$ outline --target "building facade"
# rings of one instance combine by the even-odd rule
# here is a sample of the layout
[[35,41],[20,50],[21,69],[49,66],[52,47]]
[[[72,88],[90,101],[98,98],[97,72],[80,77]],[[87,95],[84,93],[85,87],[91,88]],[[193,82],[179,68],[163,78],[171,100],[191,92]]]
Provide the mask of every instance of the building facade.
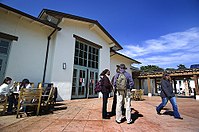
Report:
[[58,88],[58,100],[66,100],[76,98],[82,98],[97,97],[98,95],[94,91],[94,86],[98,79],[100,72],[107,68],[112,71],[115,70],[115,65],[123,62],[130,68],[132,63],[138,63],[134,60],[129,60],[129,57],[122,56],[124,61],[120,61],[120,57],[111,59],[111,51],[116,52],[122,48],[118,42],[102,27],[98,21],[90,19],[45,9],[41,11],[38,18],[37,18],[25,13],[2,4],[0,6],[0,50],[1,82],[5,76],[9,76],[13,78],[13,80],[19,82],[25,78],[27,78],[36,85],[40,82],[49,82],[54,84],[54,86]]

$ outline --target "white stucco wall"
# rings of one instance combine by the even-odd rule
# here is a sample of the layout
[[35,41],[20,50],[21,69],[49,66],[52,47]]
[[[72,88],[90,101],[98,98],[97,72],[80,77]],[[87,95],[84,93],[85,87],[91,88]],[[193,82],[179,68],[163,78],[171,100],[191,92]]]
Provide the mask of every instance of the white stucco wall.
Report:
[[[57,36],[55,40],[56,45],[55,46],[54,57],[54,61],[52,69],[52,82],[56,85],[54,86],[58,87],[59,98],[64,100],[71,99],[72,83],[73,72],[74,60],[75,39],[73,36],[74,34],[88,40],[100,45],[103,47],[100,51],[99,67],[99,71],[100,73],[103,69],[108,68],[110,69],[110,49],[107,43],[93,30],[89,30],[89,25],[88,25],[65,19],[59,26],[63,29],[61,31],[57,33]],[[62,64],[66,62],[66,68],[64,71],[62,68]]]
[[24,17],[19,16],[11,12],[7,13],[0,10],[0,32],[1,32],[16,36],[18,37],[18,41],[13,41],[11,45],[10,53],[8,59],[7,67],[6,71],[5,76],[9,76],[13,78],[14,81],[22,81],[22,79],[27,78],[37,86],[38,82],[42,81],[44,65],[46,49],[47,41],[47,36],[51,33],[53,29],[50,29],[46,27],[42,27],[42,25],[37,22],[33,22],[33,20],[28,19]]

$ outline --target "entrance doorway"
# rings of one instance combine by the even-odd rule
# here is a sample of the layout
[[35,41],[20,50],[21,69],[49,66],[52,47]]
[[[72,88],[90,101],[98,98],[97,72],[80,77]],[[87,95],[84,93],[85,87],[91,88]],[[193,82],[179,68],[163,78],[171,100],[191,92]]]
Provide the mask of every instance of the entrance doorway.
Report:
[[94,90],[95,84],[97,83],[98,79],[98,70],[94,69],[91,69],[79,66],[77,66],[74,68],[73,75],[72,92],[72,99],[77,98],[84,98],[97,97],[97,93]]

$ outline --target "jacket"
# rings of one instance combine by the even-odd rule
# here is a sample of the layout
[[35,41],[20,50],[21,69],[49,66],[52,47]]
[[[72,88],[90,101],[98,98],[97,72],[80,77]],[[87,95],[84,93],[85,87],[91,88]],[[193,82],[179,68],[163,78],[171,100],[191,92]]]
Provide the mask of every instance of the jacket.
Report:
[[161,91],[160,96],[163,98],[168,97],[166,98],[171,98],[175,96],[175,94],[173,92],[173,88],[171,83],[167,80],[162,79],[161,84]]
[[101,83],[102,87],[102,93],[110,93],[111,92],[113,88],[111,83],[109,79],[106,75],[104,75],[101,80],[102,85]]

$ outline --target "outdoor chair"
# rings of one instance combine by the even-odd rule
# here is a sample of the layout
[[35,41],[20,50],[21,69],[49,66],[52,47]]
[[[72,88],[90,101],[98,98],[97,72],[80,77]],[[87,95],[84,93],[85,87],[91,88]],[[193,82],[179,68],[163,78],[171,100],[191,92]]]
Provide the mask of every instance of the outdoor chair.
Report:
[[135,100],[142,100],[143,90],[141,89],[137,90],[136,91],[135,96]]
[[139,89],[136,89],[132,91],[132,99],[135,100],[142,100],[143,90],[141,89],[137,90]]
[[55,99],[55,92],[56,88],[51,86],[52,87],[49,87],[45,88],[44,92],[42,96],[41,105],[41,111],[47,113],[45,112],[49,112],[53,113],[54,106],[55,102],[54,97]]
[[6,110],[7,106],[7,96],[5,95],[0,95],[0,109],[2,109],[1,113],[2,111],[2,113],[0,114],[5,115]]
[[[36,115],[38,115],[40,110],[41,99],[42,93],[42,89],[38,88],[22,88],[20,91],[18,102],[17,110],[17,114],[16,118],[18,118],[18,115],[21,113],[20,108],[33,107],[35,110],[36,108]],[[27,111],[22,111],[25,112]]]

